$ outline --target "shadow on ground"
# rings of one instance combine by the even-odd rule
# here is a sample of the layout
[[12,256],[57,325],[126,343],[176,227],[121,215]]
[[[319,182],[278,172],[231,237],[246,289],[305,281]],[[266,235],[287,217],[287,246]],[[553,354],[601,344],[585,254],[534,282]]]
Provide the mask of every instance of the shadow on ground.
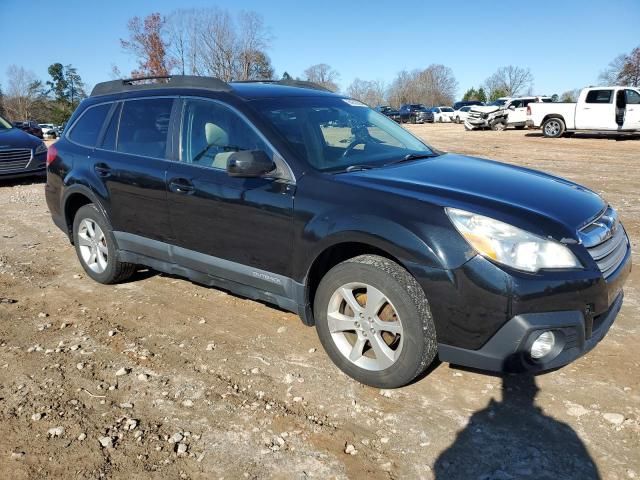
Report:
[[453,444],[439,456],[434,466],[436,480],[476,479],[480,480],[543,479],[547,480],[573,479],[588,480],[601,479],[596,466],[576,432],[568,425],[546,415],[534,402],[538,391],[534,376],[528,375],[510,375],[502,377],[502,401],[492,399],[484,409],[473,414],[466,428],[459,432]]

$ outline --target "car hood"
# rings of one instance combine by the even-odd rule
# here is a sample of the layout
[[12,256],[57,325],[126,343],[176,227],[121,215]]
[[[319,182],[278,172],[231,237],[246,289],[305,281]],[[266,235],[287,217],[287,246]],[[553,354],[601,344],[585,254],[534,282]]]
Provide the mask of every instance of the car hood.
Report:
[[17,128],[12,128],[0,130],[0,149],[15,148],[35,148],[41,141],[41,140]]
[[505,221],[530,231],[550,234],[549,226],[561,224],[564,231],[558,235],[575,237],[575,231],[597,216],[607,206],[601,197],[591,190],[564,179],[533,170],[493,161],[453,154],[443,154],[436,157],[380,168],[346,174],[350,181],[402,195],[416,198],[440,205],[464,209]]

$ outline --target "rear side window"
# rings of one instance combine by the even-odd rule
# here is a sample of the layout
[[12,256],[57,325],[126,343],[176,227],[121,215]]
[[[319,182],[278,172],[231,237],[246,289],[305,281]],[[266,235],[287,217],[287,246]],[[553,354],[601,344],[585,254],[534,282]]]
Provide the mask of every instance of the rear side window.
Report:
[[601,104],[611,103],[612,95],[612,90],[592,90],[588,92],[586,99],[586,103],[603,103]]
[[108,103],[90,107],[82,114],[69,133],[69,137],[73,142],[90,147],[94,147],[96,143],[104,122],[112,104]]
[[124,102],[121,113],[117,138],[117,151],[130,154],[156,158],[165,158],[168,133],[171,111],[173,104],[173,98],[150,98],[152,99],[132,100]]

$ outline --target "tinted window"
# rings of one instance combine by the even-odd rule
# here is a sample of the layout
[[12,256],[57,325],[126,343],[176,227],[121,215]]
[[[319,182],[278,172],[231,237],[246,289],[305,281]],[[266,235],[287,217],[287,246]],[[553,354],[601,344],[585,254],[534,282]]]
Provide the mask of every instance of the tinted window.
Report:
[[101,144],[101,148],[108,150],[115,150],[116,146],[117,132],[118,124],[120,116],[121,108],[121,104],[119,104],[110,119],[105,135]]
[[640,93],[637,93],[639,92],[633,90],[627,89],[626,91],[625,89],[626,95],[626,103],[629,104],[640,104]]
[[165,158],[170,116],[173,103],[173,98],[154,98],[149,99],[126,101],[122,108],[117,139],[117,151],[132,154],[157,158]]
[[95,146],[99,135],[106,117],[110,109],[112,104],[108,103],[88,108],[81,116],[70,132],[69,137],[71,140],[82,145],[93,147]]
[[181,160],[185,162],[225,170],[228,158],[235,152],[245,150],[262,150],[272,157],[272,153],[265,143],[249,125],[233,111],[222,105],[214,102],[202,100],[190,100],[185,103],[184,115],[181,130]]
[[601,103],[605,104],[611,102],[612,94],[612,90],[592,90],[588,92],[586,99],[586,103]]

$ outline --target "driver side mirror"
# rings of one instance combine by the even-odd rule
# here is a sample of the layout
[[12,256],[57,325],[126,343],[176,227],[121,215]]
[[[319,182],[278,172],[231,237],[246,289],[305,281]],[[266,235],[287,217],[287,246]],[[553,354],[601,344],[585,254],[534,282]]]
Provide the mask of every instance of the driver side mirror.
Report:
[[227,172],[229,176],[251,178],[261,177],[274,170],[276,166],[272,159],[263,151],[259,150],[243,150],[231,154],[227,160]]

